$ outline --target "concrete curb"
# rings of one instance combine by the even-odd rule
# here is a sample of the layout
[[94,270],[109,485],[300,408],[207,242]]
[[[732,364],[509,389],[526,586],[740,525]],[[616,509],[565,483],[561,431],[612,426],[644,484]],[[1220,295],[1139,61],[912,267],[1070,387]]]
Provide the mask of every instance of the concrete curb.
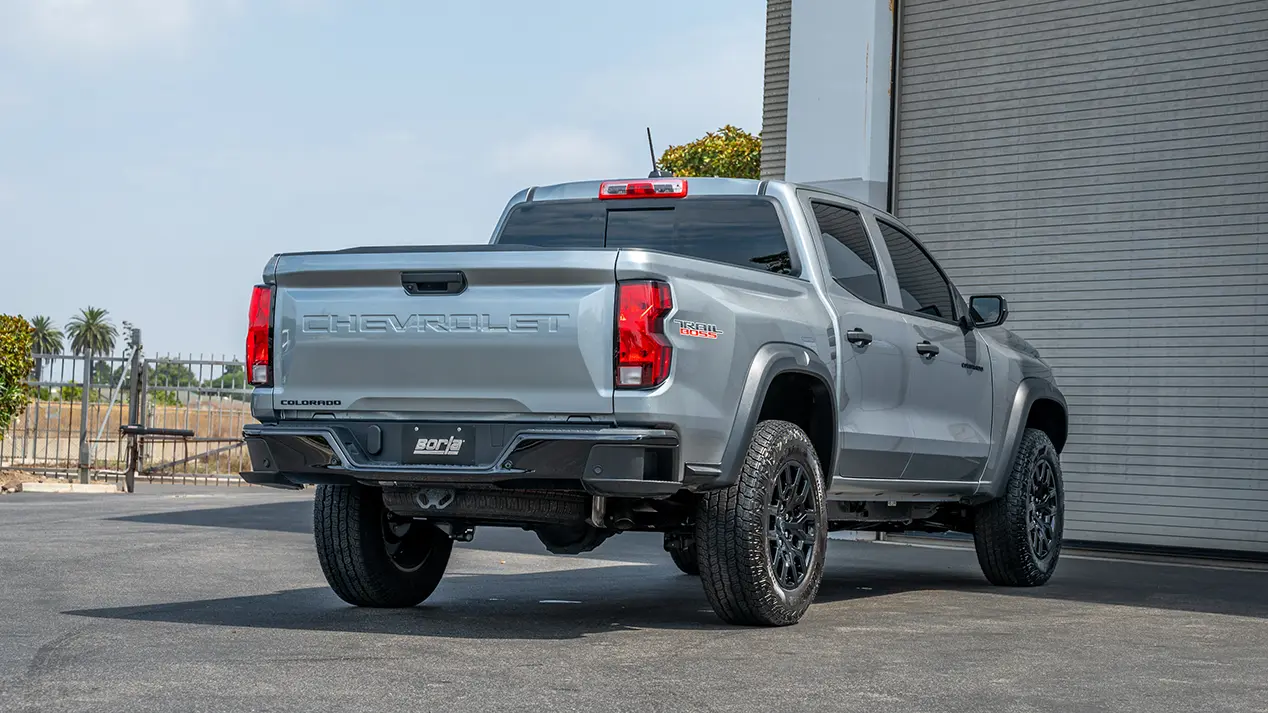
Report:
[[848,530],[829,533],[829,540],[848,541],[874,541],[878,539],[876,532],[866,531],[853,531]]
[[20,492],[29,493],[94,493],[98,494],[117,493],[124,491],[121,483],[104,483],[88,484],[57,482],[30,482],[21,484]]

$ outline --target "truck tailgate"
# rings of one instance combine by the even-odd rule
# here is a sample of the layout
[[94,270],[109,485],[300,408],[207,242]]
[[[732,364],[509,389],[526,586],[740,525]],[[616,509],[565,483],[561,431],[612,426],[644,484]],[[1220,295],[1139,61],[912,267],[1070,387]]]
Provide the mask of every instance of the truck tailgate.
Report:
[[280,411],[418,414],[547,415],[609,415],[613,408],[613,319],[615,307],[615,250],[511,250],[479,246],[436,249],[368,249],[343,252],[281,255],[274,266],[274,408]]

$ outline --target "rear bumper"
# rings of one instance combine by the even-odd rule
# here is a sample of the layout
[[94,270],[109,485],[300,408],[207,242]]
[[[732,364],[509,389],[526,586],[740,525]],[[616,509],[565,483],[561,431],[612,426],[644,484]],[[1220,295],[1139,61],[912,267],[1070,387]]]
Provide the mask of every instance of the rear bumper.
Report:
[[679,435],[671,429],[608,427],[586,424],[463,424],[481,443],[471,465],[405,464],[397,444],[411,425],[403,422],[331,421],[247,425],[243,433],[253,466],[240,475],[250,484],[293,489],[306,484],[342,484],[363,483],[381,486],[479,486],[528,487],[582,490],[591,494],[615,497],[663,498],[696,486],[684,484]]

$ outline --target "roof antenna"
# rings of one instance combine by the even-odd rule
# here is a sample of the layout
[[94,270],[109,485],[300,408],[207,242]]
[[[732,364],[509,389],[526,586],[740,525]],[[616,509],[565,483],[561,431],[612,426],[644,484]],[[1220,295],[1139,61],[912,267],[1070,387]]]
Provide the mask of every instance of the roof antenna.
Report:
[[654,146],[650,127],[647,127],[647,135],[652,164],[652,170],[648,178],[664,178],[673,176],[672,172],[663,171],[658,168]]

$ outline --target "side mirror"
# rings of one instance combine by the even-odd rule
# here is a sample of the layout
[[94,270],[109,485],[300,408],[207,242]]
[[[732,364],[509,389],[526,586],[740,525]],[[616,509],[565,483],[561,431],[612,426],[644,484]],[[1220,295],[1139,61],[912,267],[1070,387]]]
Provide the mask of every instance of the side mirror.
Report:
[[970,298],[970,315],[975,327],[984,328],[998,326],[1004,323],[1008,316],[1008,308],[1006,300],[1000,295],[987,295],[985,296],[974,296]]

